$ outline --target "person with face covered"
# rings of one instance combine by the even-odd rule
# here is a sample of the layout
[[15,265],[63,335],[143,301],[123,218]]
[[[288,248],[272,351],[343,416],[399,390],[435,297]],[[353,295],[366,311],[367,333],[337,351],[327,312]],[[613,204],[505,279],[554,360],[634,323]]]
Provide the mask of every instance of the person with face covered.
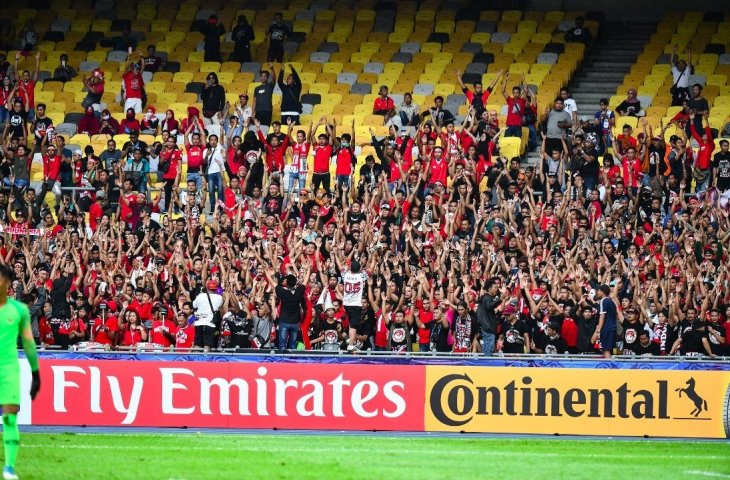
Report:
[[116,135],[119,131],[120,125],[118,121],[112,117],[111,113],[108,109],[102,110],[99,133],[101,134]]
[[85,110],[84,114],[78,122],[77,127],[77,132],[89,135],[95,135],[99,134],[101,126],[101,122],[97,117],[94,111],[93,107],[89,106]]
[[141,126],[139,121],[135,117],[135,113],[134,109],[130,108],[126,110],[126,116],[119,125],[119,129],[118,133],[123,134],[129,134],[133,131],[139,131]]

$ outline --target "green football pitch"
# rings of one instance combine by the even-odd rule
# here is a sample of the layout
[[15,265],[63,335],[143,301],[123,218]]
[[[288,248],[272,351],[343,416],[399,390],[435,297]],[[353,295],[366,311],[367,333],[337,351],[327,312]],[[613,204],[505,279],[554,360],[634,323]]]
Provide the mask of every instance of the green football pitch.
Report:
[[473,478],[524,479],[623,479],[652,477],[666,479],[730,479],[730,444],[717,442],[622,440],[568,440],[544,438],[482,438],[468,437],[310,434],[210,434],[206,433],[162,434],[65,434],[21,433],[21,449],[16,468],[21,479],[75,479],[325,479],[468,479]]

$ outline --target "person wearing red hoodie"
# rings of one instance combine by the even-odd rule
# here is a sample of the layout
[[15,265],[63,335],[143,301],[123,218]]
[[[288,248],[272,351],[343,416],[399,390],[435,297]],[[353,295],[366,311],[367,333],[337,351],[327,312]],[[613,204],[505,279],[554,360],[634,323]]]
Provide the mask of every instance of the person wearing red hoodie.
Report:
[[156,135],[158,130],[159,124],[159,120],[156,115],[156,109],[152,106],[148,106],[145,114],[140,122],[141,128],[142,131],[147,134]]
[[173,111],[169,109],[166,112],[166,117],[162,121],[160,125],[160,131],[167,131],[171,135],[176,136],[179,130],[180,126],[180,122],[175,119],[175,115]]
[[83,117],[79,121],[77,125],[77,132],[89,135],[95,135],[99,134],[100,130],[101,124],[99,120],[96,116],[93,107],[89,106],[86,109]]
[[177,179],[182,160],[181,153],[176,144],[174,137],[169,136],[165,143],[160,154],[160,169],[163,173],[165,206],[165,209],[169,209],[171,205],[171,199],[173,187]]
[[[188,127],[192,124],[196,124],[192,132],[193,133],[202,133],[202,127],[203,123],[200,117],[200,113],[199,109],[193,106],[189,106],[187,110],[188,117],[182,120],[182,122],[180,130],[184,132],[188,130]],[[195,121],[197,118],[197,122]]]
[[705,130],[701,136],[695,126],[695,113],[690,113],[690,129],[692,136],[699,145],[699,150],[696,157],[693,172],[693,176],[695,180],[695,193],[704,192],[710,183],[711,179],[712,154],[715,148],[715,144],[713,138],[708,117],[706,113],[704,117],[706,123]]
[[135,113],[134,109],[130,108],[126,110],[126,117],[122,121],[119,126],[118,133],[123,134],[128,134],[132,131],[140,131],[140,123],[135,117]]

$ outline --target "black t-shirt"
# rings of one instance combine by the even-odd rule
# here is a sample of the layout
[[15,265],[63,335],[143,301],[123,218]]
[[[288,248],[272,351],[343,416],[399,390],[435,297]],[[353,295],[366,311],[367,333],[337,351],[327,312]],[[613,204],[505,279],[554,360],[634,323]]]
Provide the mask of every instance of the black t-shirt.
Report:
[[502,351],[505,353],[524,353],[524,334],[528,331],[525,322],[519,319],[513,324],[508,321],[503,321],[501,329],[501,336],[504,336]]
[[273,47],[282,47],[285,40],[291,35],[291,31],[286,25],[282,24],[274,24],[272,23],[268,29],[267,34],[270,39],[270,45]]
[[707,337],[707,331],[702,332],[697,330],[687,330],[682,336],[681,352],[683,355],[692,354],[706,354],[703,344],[702,339]]
[[717,187],[720,191],[724,191],[730,189],[730,152],[721,152],[714,154],[713,164],[713,168],[717,168]]
[[707,328],[707,335],[710,347],[713,354],[720,356],[724,354],[724,344],[719,343],[713,334],[709,332],[710,327],[717,332],[721,337],[726,337],[726,330],[724,326],[719,324],[709,324]]
[[301,321],[301,308],[304,298],[304,288],[302,285],[298,285],[292,290],[281,285],[276,285],[276,294],[281,303],[279,318],[280,322],[286,324],[299,324]]
[[636,348],[639,343],[639,335],[644,329],[643,325],[639,321],[632,323],[625,321],[623,324],[624,331],[623,340],[624,344],[623,349],[623,355],[630,355],[633,353],[637,353]]
[[256,103],[255,102],[257,112],[268,112],[273,110],[272,100],[275,84],[271,82],[263,84],[260,84],[255,88],[254,95]]
[[567,349],[567,346],[564,339],[560,335],[556,334],[553,338],[547,335],[544,336],[544,339],[541,345],[537,345],[537,347],[544,351],[545,354],[552,354],[552,355],[565,353]]
[[37,143],[40,143],[45,135],[47,130],[53,126],[53,122],[48,116],[43,118],[35,118],[35,129],[34,133],[35,137]]
[[21,138],[25,136],[24,126],[27,119],[27,112],[24,110],[17,112],[13,109],[10,109],[8,113],[9,115],[9,133],[12,133],[13,137],[17,138]]
[[338,344],[339,346],[340,340],[339,336],[342,329],[342,325],[338,320],[334,319],[331,323],[326,319],[321,323],[321,327],[324,338],[322,342],[323,344],[329,346],[323,348],[339,349]]
[[651,342],[646,346],[641,345],[641,343],[637,341],[635,346],[633,350],[637,356],[659,356],[660,352],[659,343]]
[[[703,98],[698,99],[694,98],[689,100],[689,108],[698,112],[705,111],[709,111],[709,105],[707,99]],[[696,119],[699,118],[701,125],[701,116],[697,116]],[[695,121],[695,125],[697,125],[697,121]]]
[[232,315],[223,322],[223,335],[229,337],[230,342],[229,347],[250,348],[249,334],[252,332],[253,326],[251,319],[238,315]]
[[403,351],[408,350],[408,344],[410,340],[409,329],[410,331],[410,326],[407,322],[398,323],[394,321],[389,325],[390,335],[390,343],[392,351]]

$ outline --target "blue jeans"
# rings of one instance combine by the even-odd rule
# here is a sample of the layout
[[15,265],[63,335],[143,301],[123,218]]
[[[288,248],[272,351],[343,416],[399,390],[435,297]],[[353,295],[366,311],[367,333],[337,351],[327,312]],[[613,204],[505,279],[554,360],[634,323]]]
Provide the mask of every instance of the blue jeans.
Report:
[[6,123],[9,118],[9,113],[8,109],[4,107],[0,107],[0,123]]
[[147,180],[145,176],[139,183],[139,192],[142,193],[146,193],[148,188],[147,187]]
[[528,130],[528,139],[529,145],[533,148],[537,147],[538,141],[538,136],[537,131],[535,125],[531,125],[533,124],[527,126]]
[[496,343],[496,335],[492,333],[488,333],[482,330],[482,344],[483,352],[485,356],[490,356],[494,354]]
[[293,350],[296,348],[297,338],[299,330],[299,324],[292,324],[280,323],[279,327],[278,336],[278,345],[280,350],[287,350],[285,349]]
[[196,183],[196,190],[198,191],[202,190],[203,184],[203,179],[200,173],[194,172],[188,172],[186,176],[186,181],[195,181]]
[[287,192],[292,191],[298,183],[298,190],[305,188],[307,174],[306,173],[302,174],[298,172],[294,173],[289,173],[289,181],[288,185]]
[[399,115],[401,120],[401,124],[403,127],[412,126],[417,126],[419,121],[419,117],[415,114],[411,120],[410,121],[405,113],[406,112],[400,112]]
[[507,126],[504,136],[507,137],[522,137],[522,127],[520,126]]
[[419,343],[419,352],[429,352],[430,350],[430,344],[425,344]]
[[212,212],[215,207],[216,199],[215,201],[216,193],[218,194],[218,199],[223,203],[224,199],[221,173],[213,173],[208,175],[208,184],[210,203],[210,208]]
[[350,187],[351,183],[351,176],[349,175],[337,175],[336,178],[338,188]]

